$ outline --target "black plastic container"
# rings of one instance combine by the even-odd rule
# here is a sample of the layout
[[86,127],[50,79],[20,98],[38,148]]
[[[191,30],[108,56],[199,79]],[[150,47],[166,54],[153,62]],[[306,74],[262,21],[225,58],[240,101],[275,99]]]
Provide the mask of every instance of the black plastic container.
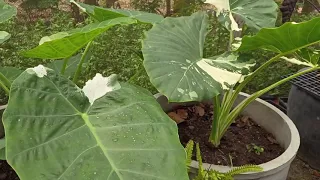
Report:
[[298,156],[312,167],[320,171],[320,79],[319,72],[315,71],[301,76],[293,80],[292,83],[293,84],[289,94],[287,114],[295,124],[300,134],[301,139],[301,143],[299,151]]

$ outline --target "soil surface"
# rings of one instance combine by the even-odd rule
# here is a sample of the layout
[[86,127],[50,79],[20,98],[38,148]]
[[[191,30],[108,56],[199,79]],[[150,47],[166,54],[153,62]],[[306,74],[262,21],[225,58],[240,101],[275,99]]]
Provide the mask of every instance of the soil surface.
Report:
[[6,161],[2,161],[1,159],[0,164],[0,180],[19,180],[19,178],[15,172],[11,167]]
[[[231,165],[236,166],[248,164],[259,164],[267,162],[281,155],[285,150],[280,146],[272,135],[255,123],[248,117],[243,116],[238,118],[235,123],[232,124],[222,139],[220,145],[217,149],[208,141],[212,125],[213,111],[213,106],[200,104],[190,107],[180,107],[175,113],[183,119],[185,120],[178,125],[179,130],[180,140],[184,146],[191,139],[200,144],[202,158],[204,162],[213,164],[231,166]],[[168,115],[172,117],[172,112]]]

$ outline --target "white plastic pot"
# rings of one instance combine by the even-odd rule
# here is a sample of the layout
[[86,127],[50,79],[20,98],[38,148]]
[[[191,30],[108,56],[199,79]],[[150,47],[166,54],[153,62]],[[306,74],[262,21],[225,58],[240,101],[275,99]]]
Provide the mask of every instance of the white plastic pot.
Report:
[[[276,139],[283,148],[285,148],[285,152],[277,158],[265,163],[258,165],[263,168],[263,172],[257,172],[241,174],[235,177],[236,180],[286,180],[291,163],[295,157],[299,147],[300,143],[300,139],[299,134],[297,129],[293,123],[288,116],[272,105],[260,99],[258,99],[253,102],[246,108],[242,114],[250,117],[258,124],[275,136]],[[160,94],[156,94],[155,97],[165,112],[173,110],[178,106],[183,105],[189,105],[194,104],[194,102],[182,103],[168,103],[167,98]],[[226,166],[214,165],[204,163],[203,166],[206,170],[210,168],[223,172],[227,172],[231,168]],[[189,174],[190,180],[194,177],[197,172],[198,168],[198,161],[192,161],[191,166],[191,173]],[[236,104],[248,96],[247,94],[241,93],[238,98]]]

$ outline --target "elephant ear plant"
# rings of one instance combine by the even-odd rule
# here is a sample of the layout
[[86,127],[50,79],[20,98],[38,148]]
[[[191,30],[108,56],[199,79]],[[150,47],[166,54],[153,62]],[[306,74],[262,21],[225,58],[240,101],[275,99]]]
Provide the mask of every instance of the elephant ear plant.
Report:
[[[41,65],[26,70],[10,83],[9,102],[3,116],[5,131],[6,159],[16,172],[21,180],[69,180],[73,179],[78,180],[92,179],[99,180],[141,180],[168,179],[175,180],[188,179],[186,164],[186,152],[179,141],[176,124],[165,114],[151,93],[139,87],[125,83],[118,82],[115,74],[105,78],[99,73],[81,89],[76,85],[84,60],[87,59],[93,39],[114,25],[125,25],[143,21],[142,17],[147,17],[147,13],[128,11],[114,12],[113,10],[99,8],[99,12],[110,13],[113,17],[108,19],[98,18],[99,14],[95,14],[95,19],[102,21],[90,24],[80,29],[75,29],[68,32],[62,32],[44,38],[40,41],[39,46],[23,53],[23,56],[47,59],[63,59],[57,64],[50,64],[51,69]],[[72,56],[80,57],[72,81],[65,75],[67,69],[75,69],[68,66]],[[85,11],[90,14],[95,7],[82,5]],[[83,53],[79,55],[75,55],[82,47],[86,47]],[[129,17],[125,14],[142,14],[138,16]],[[154,15],[159,20],[162,16]],[[151,23],[149,18],[147,23]]]
[[[300,75],[319,69],[319,56],[309,56],[304,53],[312,54],[311,50],[306,48],[320,42],[320,18],[315,18],[309,21],[300,23],[287,23],[280,27],[274,28],[262,28],[256,35],[243,37],[241,44],[237,50],[231,51],[212,57],[203,57],[203,50],[205,38],[208,32],[208,17],[205,13],[199,12],[190,16],[174,18],[167,18],[155,26],[145,34],[146,37],[143,43],[142,51],[144,56],[144,65],[147,72],[153,85],[172,102],[202,101],[210,99],[214,99],[214,117],[212,121],[212,129],[209,141],[218,147],[223,136],[228,128],[248,104],[263,94],[276,87]],[[260,72],[266,68],[271,64],[281,60],[288,60],[291,62],[310,66],[310,68],[286,78],[261,90],[254,93],[249,97],[233,108],[234,103],[238,95],[244,87],[249,82]],[[259,48],[277,53],[277,55],[266,62],[251,73],[249,71],[253,63],[247,58],[243,52],[258,49]],[[295,59],[284,57],[291,54],[295,55]],[[218,95],[223,95],[222,100]]]

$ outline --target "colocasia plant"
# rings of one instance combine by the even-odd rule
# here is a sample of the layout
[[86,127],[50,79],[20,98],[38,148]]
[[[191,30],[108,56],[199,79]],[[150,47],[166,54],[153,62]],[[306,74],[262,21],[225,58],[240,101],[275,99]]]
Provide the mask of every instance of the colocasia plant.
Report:
[[[3,115],[3,121],[5,129],[5,158],[14,169],[21,180],[83,180],[87,179],[104,180],[133,180],[170,179],[175,180],[188,179],[185,150],[179,141],[176,124],[165,114],[151,93],[142,88],[126,83],[118,82],[115,74],[105,78],[99,73],[81,89],[76,85],[84,63],[89,58],[91,45],[95,38],[115,25],[126,25],[136,23],[155,23],[161,21],[163,17],[155,14],[133,11],[106,9],[73,2],[92,17],[96,22],[79,29],[63,32],[42,38],[38,46],[21,54],[27,57],[57,60],[49,64],[26,69],[23,73],[17,72],[14,78],[10,82],[7,68],[2,69],[0,82],[7,82],[6,86],[9,97],[8,106]],[[76,54],[81,48],[85,48],[82,53]]]
[[[222,137],[238,115],[243,111],[246,106],[260,96],[272,89],[296,77],[306,73],[320,69],[319,64],[319,60],[320,54],[314,49],[309,47],[320,42],[320,17],[311,20],[306,22],[298,23],[291,22],[285,24],[280,27],[274,27],[277,14],[277,6],[273,0],[256,1],[246,0],[241,1],[233,0],[208,0],[207,3],[210,3],[217,7],[215,14],[217,18],[230,32],[229,51],[213,57],[203,57],[203,51],[205,39],[209,31],[208,16],[205,12],[197,12],[190,16],[173,18],[166,18],[158,24],[154,25],[152,29],[145,33],[142,50],[144,58],[144,65],[152,83],[161,93],[167,97],[170,102],[177,102],[200,101],[213,99],[214,103],[214,117],[212,120],[212,129],[209,141],[218,147]],[[235,102],[239,94],[246,85],[258,74],[264,70],[273,63],[284,60],[294,63],[309,66],[307,70],[302,71],[288,77],[254,93],[239,104],[234,107]],[[251,67],[255,64],[245,53],[252,50],[261,49],[278,54],[263,64],[254,71],[250,72]],[[236,21],[244,23],[243,27],[247,27],[258,34],[251,36],[244,36],[240,41],[235,41],[234,35],[236,31],[241,31],[241,28]]]

